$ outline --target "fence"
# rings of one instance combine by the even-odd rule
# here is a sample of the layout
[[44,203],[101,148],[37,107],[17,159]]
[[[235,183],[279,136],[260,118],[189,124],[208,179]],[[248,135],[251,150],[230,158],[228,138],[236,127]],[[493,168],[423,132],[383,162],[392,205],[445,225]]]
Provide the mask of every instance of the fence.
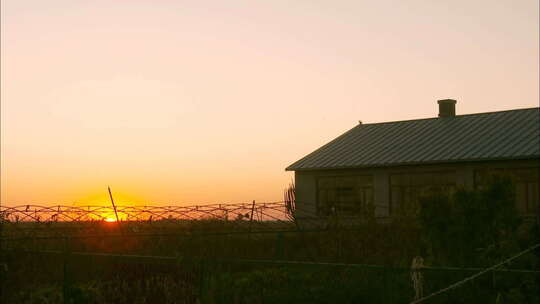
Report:
[[[58,286],[57,292],[66,303],[83,303],[87,297],[115,302],[115,295],[121,302],[130,303],[146,297],[149,303],[175,302],[180,299],[185,303],[278,303],[409,303],[414,297],[415,291],[412,287],[411,269],[373,265],[276,260],[262,260],[128,255],[76,252],[67,251],[9,252],[7,260],[16,258],[17,263],[11,263],[11,267],[41,269],[38,273],[46,277],[33,277],[31,283],[40,286],[45,281],[51,286]],[[519,286],[526,291],[525,296],[533,297],[535,280],[540,272],[527,270],[494,269],[487,275],[431,300],[426,303],[496,303],[497,298],[513,296],[508,284]],[[465,269],[432,267],[419,270],[423,277],[422,287],[425,293],[429,294],[483,270],[473,268]],[[17,284],[8,275],[1,284],[9,290]],[[109,289],[92,280],[98,279],[102,282],[109,282]],[[518,303],[529,302],[532,298],[522,299]],[[93,265],[84,267],[80,265]]]
[[258,202],[253,201],[246,203],[194,205],[188,206],[117,206],[116,209],[110,206],[66,206],[62,205],[52,206],[29,205],[11,206],[0,206],[0,215],[3,225],[4,234],[11,236],[15,235],[33,237],[53,234],[57,236],[67,234],[87,233],[100,222],[115,222],[117,216],[126,233],[156,232],[156,230],[170,230],[171,225],[185,230],[188,225],[193,230],[209,230],[212,224],[220,223],[219,230],[253,231],[274,230],[301,230],[325,229],[332,227],[353,227],[361,223],[374,219],[387,220],[384,216],[376,216],[375,208],[381,209],[381,206],[372,206],[369,213],[365,210],[347,217],[337,213],[330,215],[322,216],[317,213],[316,203],[268,202]]
[[[249,203],[192,205],[184,206],[117,206],[116,210],[120,219],[124,221],[147,221],[172,220],[229,219],[229,220],[251,218],[257,221],[269,221],[273,220],[282,221],[290,219],[290,214],[283,202],[258,203],[254,201]],[[6,222],[35,222],[39,223],[56,222],[77,222],[106,220],[115,218],[115,210],[110,206],[67,206],[63,205],[51,206],[29,205],[22,205],[18,206],[0,206],[0,212]]]
[[[258,222],[279,221],[289,222],[297,218],[308,220],[320,219],[322,217],[317,212],[317,205],[312,202],[254,202],[175,206],[116,206],[116,212],[121,221],[137,221],[148,222],[164,220],[198,220],[205,219],[238,220],[247,219]],[[29,205],[20,205],[18,206],[0,206],[0,213],[4,221],[9,223],[28,222],[40,223],[63,222],[78,222],[112,220],[116,217],[114,208],[110,206],[71,206],[61,205],[51,206]],[[368,217],[377,217],[377,214],[383,214],[387,213],[388,206],[373,204],[362,209],[358,209],[353,218]],[[340,210],[334,210],[335,216]],[[343,218],[343,214],[338,214]]]
[[[172,218],[162,210],[173,211],[167,207],[154,209],[152,218],[139,216],[140,220],[126,220],[119,223],[111,223],[72,216],[45,222],[43,214],[51,214],[51,209],[21,208],[11,209],[1,246],[2,295],[3,303],[41,301],[50,297],[51,302],[78,303],[110,302],[115,303],[283,303],[409,303],[420,295],[429,295],[483,271],[479,268],[424,267],[417,268],[389,266],[393,261],[374,260],[377,264],[365,264],[380,251],[386,257],[392,258],[391,247],[398,247],[398,253],[411,258],[415,248],[408,248],[403,235],[396,235],[392,241],[389,231],[394,231],[396,227],[380,226],[381,231],[365,231],[379,226],[330,225],[307,228],[294,224],[294,218],[267,218],[255,216],[255,210],[265,205],[250,204],[221,207],[231,208],[234,220],[219,219],[207,216],[209,207],[191,207],[183,210],[201,211],[197,221],[180,217]],[[496,303],[511,299],[518,302],[531,302],[538,299],[539,272],[529,266],[534,256],[529,252],[510,264],[490,270],[444,293],[428,299],[425,303]],[[281,214],[288,214],[285,207],[276,205],[258,212],[263,215],[280,210]],[[34,217],[14,219],[17,210],[32,213]],[[88,216],[98,212],[88,207]],[[383,236],[384,242],[373,243]],[[338,223],[351,223],[338,218]],[[516,266],[524,269],[504,269]],[[36,214],[42,216],[36,221]]]

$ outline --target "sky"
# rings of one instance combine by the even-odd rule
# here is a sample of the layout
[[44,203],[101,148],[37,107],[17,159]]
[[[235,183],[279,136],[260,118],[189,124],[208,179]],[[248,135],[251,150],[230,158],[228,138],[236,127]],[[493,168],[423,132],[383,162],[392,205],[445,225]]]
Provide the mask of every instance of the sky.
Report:
[[357,124],[434,117],[438,114],[437,99],[457,98],[456,114],[486,112],[539,106],[539,4],[538,0],[374,1],[280,1],[163,1],[2,0],[1,5],[1,173],[0,202],[4,205],[107,204],[107,186],[111,185],[117,204],[192,204],[282,200],[283,190],[294,176],[284,168]]

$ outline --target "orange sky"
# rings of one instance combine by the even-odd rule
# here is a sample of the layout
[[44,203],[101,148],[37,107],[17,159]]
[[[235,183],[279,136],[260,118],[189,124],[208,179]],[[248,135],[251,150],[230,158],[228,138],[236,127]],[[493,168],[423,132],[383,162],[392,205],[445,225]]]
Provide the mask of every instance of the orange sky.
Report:
[[539,60],[538,0],[432,1],[149,1],[3,0],[1,6],[1,204],[23,204],[94,203],[107,202],[107,185],[111,186],[119,204],[136,203],[166,204],[282,200],[282,190],[293,176],[283,170],[289,164],[357,124],[358,119],[365,123],[437,116],[437,99],[456,98],[458,114],[538,106]]

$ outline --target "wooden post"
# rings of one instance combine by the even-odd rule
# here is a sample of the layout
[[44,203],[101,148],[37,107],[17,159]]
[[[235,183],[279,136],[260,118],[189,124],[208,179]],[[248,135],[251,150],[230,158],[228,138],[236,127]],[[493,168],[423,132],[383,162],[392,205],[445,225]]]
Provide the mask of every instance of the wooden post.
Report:
[[249,228],[249,232],[251,232],[252,228],[253,217],[254,213],[255,204],[255,200],[253,200],[252,205],[251,212],[250,221]]
[[[387,291],[388,291],[388,268],[386,264],[385,263],[383,270],[383,282],[384,290]],[[388,292],[384,292],[383,295],[383,303],[390,303],[389,300],[389,294]]]
[[115,205],[111,190],[109,186],[108,187],[108,191],[110,198],[111,202],[115,215],[117,224],[121,234],[123,234],[123,230],[117,213],[117,209]]
[[71,288],[71,280],[69,270],[69,265],[71,253],[70,243],[68,237],[64,237],[64,243],[63,266],[63,303],[72,303],[70,288]]
[[118,223],[119,223],[119,218],[118,216],[116,207],[114,201],[110,187],[108,185],[108,191],[110,198],[113,209],[115,213],[115,216]]
[[497,299],[499,293],[498,293],[496,285],[496,275],[494,270],[491,271],[492,279],[492,294],[495,295],[495,299]]
[[278,232],[276,236],[276,246],[275,259],[278,260],[283,260],[285,255],[284,240],[284,235],[282,232]]
[[253,219],[255,204],[255,200],[253,200],[252,205],[251,214],[250,221],[254,220]]

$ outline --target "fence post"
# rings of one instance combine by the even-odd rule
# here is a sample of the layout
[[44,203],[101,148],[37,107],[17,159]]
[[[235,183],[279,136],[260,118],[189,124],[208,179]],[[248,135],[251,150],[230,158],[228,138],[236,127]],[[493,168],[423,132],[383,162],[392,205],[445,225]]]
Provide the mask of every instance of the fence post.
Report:
[[70,291],[71,281],[70,283],[69,266],[69,260],[71,255],[71,251],[68,237],[64,237],[64,242],[63,265],[63,303],[66,304],[71,303]]
[[[7,270],[8,272],[7,265],[7,259],[5,255],[4,256],[3,245],[3,236],[4,218],[4,214],[0,209],[0,298],[2,295],[2,293],[4,289],[5,283],[3,282],[7,279],[4,278],[7,277]],[[6,274],[3,273],[6,272]],[[1,203],[0,206],[1,208]]]
[[249,231],[250,233],[252,229],[253,216],[254,214],[255,204],[255,200],[253,200],[252,205],[250,218]]
[[208,269],[208,263],[209,259],[205,257],[203,257],[198,259],[198,260],[200,267],[200,275],[199,298],[200,302],[198,303],[208,303],[210,298],[209,289],[210,272]]
[[284,235],[282,232],[278,232],[280,233],[277,233],[276,244],[276,254],[275,259],[278,260],[282,260],[284,257]]
[[494,295],[496,300],[497,300],[498,294],[498,292],[496,288],[496,281],[495,270],[492,270],[491,275],[492,273],[492,292]]
[[252,238],[251,234],[252,232],[252,228],[253,218],[255,206],[255,200],[253,200],[252,204],[250,217],[249,221],[248,232],[248,243],[252,246],[251,242]]
[[384,265],[383,272],[383,284],[384,288],[383,297],[383,303],[390,303],[388,299],[389,299],[388,294],[386,291],[388,291],[388,269],[387,265]]

